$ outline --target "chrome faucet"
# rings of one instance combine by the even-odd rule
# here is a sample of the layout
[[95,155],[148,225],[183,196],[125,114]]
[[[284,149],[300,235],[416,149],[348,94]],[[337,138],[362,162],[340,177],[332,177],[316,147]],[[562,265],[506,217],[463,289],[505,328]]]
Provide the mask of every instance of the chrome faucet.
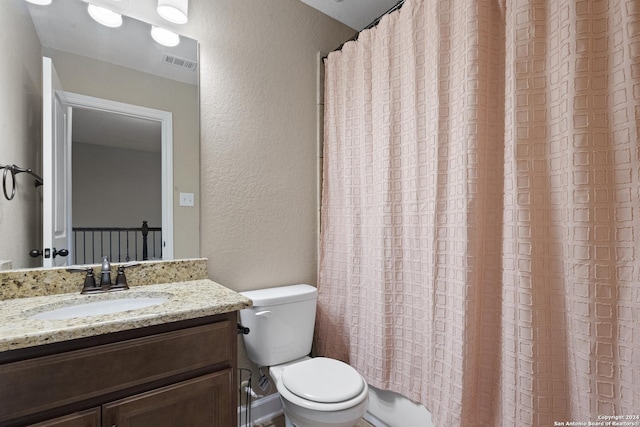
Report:
[[102,260],[101,275],[100,286],[102,287],[106,287],[110,288],[111,286],[111,266],[107,256],[103,256]]

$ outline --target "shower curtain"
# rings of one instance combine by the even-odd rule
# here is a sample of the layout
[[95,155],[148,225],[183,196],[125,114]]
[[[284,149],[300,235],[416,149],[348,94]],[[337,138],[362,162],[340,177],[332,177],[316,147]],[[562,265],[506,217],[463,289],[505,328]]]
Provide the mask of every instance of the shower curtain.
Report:
[[367,30],[326,59],[324,153],[318,307],[315,352],[349,362],[375,387],[395,391],[427,406],[436,426],[551,426],[569,422],[604,422],[614,414],[640,424],[640,360],[640,6],[639,0],[408,0],[400,10],[384,17],[375,29]]

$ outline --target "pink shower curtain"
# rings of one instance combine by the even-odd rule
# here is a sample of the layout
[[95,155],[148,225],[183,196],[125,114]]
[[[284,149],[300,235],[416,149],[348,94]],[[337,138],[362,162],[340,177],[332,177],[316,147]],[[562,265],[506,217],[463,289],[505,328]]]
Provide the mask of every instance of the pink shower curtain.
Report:
[[429,408],[436,426],[552,426],[556,423],[605,421],[605,416],[640,416],[640,80],[640,0],[512,0],[408,0],[401,10],[384,17],[376,28],[362,32],[358,40],[329,55],[326,61],[324,171],[316,353],[348,361],[375,387],[396,391]]

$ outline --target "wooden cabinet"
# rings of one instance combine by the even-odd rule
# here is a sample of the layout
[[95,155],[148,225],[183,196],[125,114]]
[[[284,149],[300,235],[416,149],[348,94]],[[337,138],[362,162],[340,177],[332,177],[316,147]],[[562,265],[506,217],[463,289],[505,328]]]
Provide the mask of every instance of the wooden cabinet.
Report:
[[230,370],[199,377],[191,380],[120,400],[103,406],[103,426],[116,426],[141,427],[169,427],[182,426],[199,427],[226,426],[230,425],[226,413],[229,397],[229,387],[232,377]]
[[32,425],[31,427],[101,427],[101,412],[100,408],[93,408],[91,409],[71,414],[60,417]]
[[55,344],[38,348],[0,354],[0,427],[32,425],[58,427],[128,426],[133,427],[171,427],[179,425],[215,427],[235,426],[237,401],[235,390],[236,354],[236,313],[220,315]]
[[235,418],[229,419],[228,412],[230,393],[229,388],[233,380],[232,369],[227,369],[220,372],[206,375],[108,403],[99,407],[67,415],[32,425],[31,427],[112,427],[116,426],[139,427],[169,427],[182,426],[197,427],[228,426],[233,424]]

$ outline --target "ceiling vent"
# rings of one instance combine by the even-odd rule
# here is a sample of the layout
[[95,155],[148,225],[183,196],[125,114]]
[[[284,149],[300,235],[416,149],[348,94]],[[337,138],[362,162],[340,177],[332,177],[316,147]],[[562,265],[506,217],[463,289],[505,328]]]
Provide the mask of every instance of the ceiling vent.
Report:
[[184,68],[190,70],[195,71],[197,66],[197,62],[190,60],[170,55],[163,53],[162,59],[165,64],[170,64]]

